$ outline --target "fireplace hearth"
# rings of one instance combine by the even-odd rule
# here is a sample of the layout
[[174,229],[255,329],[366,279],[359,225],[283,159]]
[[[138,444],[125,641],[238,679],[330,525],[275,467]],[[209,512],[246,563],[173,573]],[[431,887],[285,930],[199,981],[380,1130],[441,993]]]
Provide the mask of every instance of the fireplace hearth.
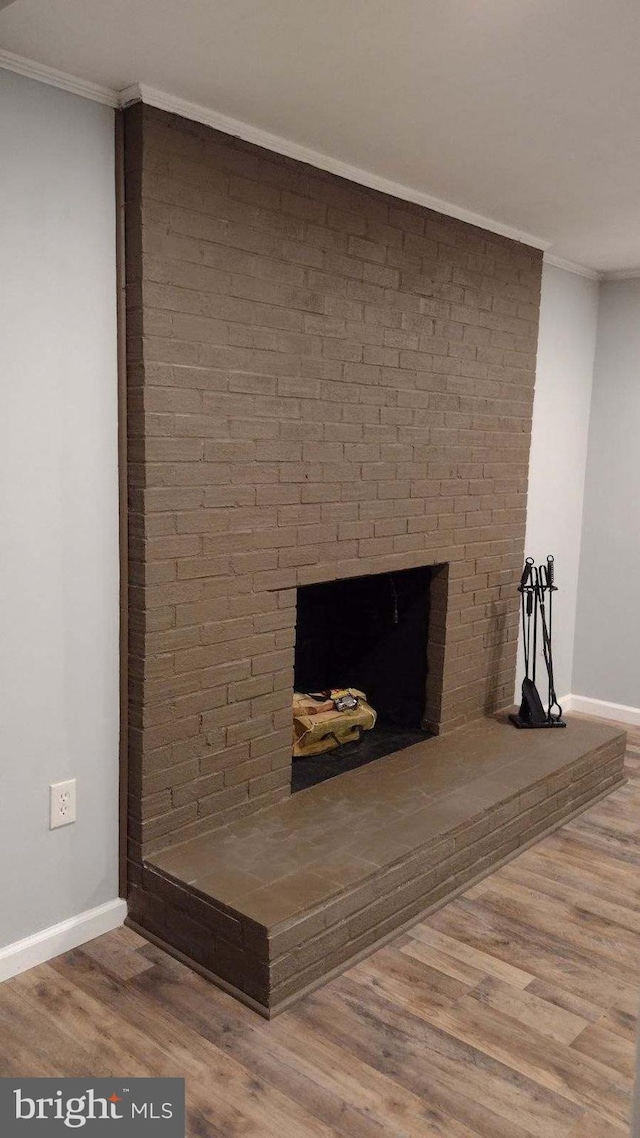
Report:
[[483,720],[385,758],[218,830],[216,834],[197,837],[158,854],[144,866],[144,887],[132,893],[129,923],[179,956],[193,962],[207,976],[270,1018],[295,1000],[396,933],[623,782],[624,733],[607,724],[572,718],[567,731],[549,732],[514,732],[505,717]]
[[373,730],[365,734],[361,742],[350,744],[317,756],[294,758],[292,765],[291,787],[292,793],[303,790],[414,745],[433,736],[427,729],[407,728],[395,728],[387,723],[379,720]]

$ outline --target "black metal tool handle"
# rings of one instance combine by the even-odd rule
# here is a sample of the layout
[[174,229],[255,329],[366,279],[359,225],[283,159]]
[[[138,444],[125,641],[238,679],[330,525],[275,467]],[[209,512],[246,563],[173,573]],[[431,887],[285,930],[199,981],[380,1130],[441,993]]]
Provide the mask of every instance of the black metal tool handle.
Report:
[[551,555],[547,555],[547,581],[550,588],[554,589],[555,568],[554,557]]
[[520,583],[520,589],[524,589],[528,583],[531,577],[532,569],[534,565],[534,559],[531,557],[527,557],[525,561]]

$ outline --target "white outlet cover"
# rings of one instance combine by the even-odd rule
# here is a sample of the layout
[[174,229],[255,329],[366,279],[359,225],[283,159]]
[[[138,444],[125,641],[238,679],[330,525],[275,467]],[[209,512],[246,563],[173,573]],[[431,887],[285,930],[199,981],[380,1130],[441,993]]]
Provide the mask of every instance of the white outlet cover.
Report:
[[50,784],[50,829],[54,829],[76,822],[76,779]]

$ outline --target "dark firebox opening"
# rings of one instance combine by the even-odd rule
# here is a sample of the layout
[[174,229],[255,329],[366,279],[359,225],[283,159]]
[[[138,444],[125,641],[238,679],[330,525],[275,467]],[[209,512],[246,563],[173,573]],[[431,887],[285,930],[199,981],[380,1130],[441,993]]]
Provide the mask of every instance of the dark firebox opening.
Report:
[[298,589],[294,685],[297,692],[317,692],[333,687],[355,687],[365,692],[379,719],[374,730],[366,734],[362,742],[321,756],[294,760],[292,789],[300,789],[425,739],[422,727],[425,710],[431,567],[418,568],[307,586]]

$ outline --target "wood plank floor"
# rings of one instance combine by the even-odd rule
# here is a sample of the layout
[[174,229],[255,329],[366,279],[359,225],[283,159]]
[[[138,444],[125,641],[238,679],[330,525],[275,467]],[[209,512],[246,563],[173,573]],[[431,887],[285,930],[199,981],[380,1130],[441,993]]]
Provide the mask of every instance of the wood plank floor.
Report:
[[118,930],[0,986],[0,1075],[185,1076],[187,1083],[189,1138],[312,1138],[335,1135],[347,1138],[562,1138],[623,1138],[628,1132],[636,1021],[640,997],[640,730],[630,730],[627,785],[269,1024],[127,929]]

